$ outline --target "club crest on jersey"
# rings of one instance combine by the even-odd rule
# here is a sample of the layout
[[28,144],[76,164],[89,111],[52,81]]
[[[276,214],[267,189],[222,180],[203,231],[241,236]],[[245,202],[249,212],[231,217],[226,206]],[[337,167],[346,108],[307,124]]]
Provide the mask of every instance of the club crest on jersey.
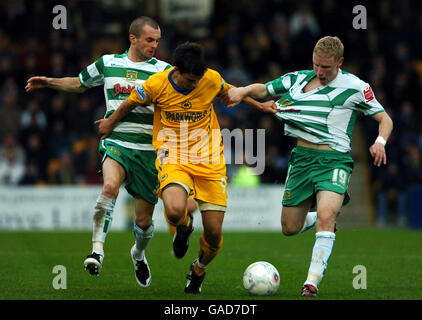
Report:
[[282,108],[284,108],[288,107],[293,104],[292,102],[285,99],[285,100],[282,101],[278,103],[278,106]]
[[278,112],[284,112],[282,113],[289,112],[299,113],[300,111],[299,109],[289,108],[293,103],[294,102],[289,101],[286,99],[282,101],[276,103]]
[[138,73],[135,71],[127,71],[126,74],[126,79],[130,81],[136,81],[138,77]]
[[192,108],[192,104],[191,103],[189,100],[184,101],[181,105],[181,107],[185,110]]
[[370,86],[365,86],[363,91],[365,99],[365,103],[367,103],[373,100],[374,99],[374,95],[372,90]]

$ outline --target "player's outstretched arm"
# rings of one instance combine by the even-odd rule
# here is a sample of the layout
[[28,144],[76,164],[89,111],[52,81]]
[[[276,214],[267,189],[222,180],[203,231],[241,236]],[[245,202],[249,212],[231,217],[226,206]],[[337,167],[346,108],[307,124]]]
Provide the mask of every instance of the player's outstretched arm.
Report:
[[229,108],[233,107],[240,103],[244,98],[248,96],[255,99],[265,99],[268,95],[265,84],[256,83],[245,87],[235,87],[230,89],[224,99],[224,103],[225,102]]
[[112,132],[117,123],[125,116],[131,112],[138,104],[137,104],[130,100],[126,99],[122,103],[108,118],[96,120],[94,123],[99,125],[99,132],[102,140],[108,137]]
[[263,112],[276,114],[275,113],[277,112],[277,107],[274,101],[272,100],[267,101],[263,102],[259,102],[250,97],[246,96],[241,102],[256,109]]
[[61,91],[76,93],[81,93],[87,90],[87,88],[83,86],[80,82],[78,77],[51,78],[43,76],[35,76],[27,79],[27,84],[25,88],[26,92],[30,92],[37,89],[45,88],[49,88]]
[[385,149],[385,145],[391,133],[393,128],[393,124],[392,120],[386,112],[381,112],[374,115],[373,117],[379,124],[379,134],[376,140],[373,145],[369,149],[370,153],[374,160],[373,165],[380,167],[382,164],[387,165],[387,159]]

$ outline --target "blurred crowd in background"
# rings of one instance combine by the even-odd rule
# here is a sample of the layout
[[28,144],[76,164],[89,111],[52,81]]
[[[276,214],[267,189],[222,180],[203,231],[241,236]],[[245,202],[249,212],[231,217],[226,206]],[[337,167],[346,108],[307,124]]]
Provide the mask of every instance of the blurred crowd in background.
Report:
[[[102,87],[93,88],[82,95],[63,93],[46,89],[27,94],[24,89],[27,79],[35,75],[54,77],[77,76],[81,70],[106,53],[121,53],[129,48],[128,25],[136,16],[149,15],[161,24],[162,39],[155,57],[171,63],[171,50],[184,41],[198,41],[204,46],[210,67],[219,71],[228,83],[238,86],[259,82],[264,83],[291,71],[312,68],[312,50],[317,40],[324,35],[337,35],[345,45],[345,62],[342,69],[355,74],[372,86],[375,96],[394,120],[394,131],[387,144],[388,167],[374,168],[368,152],[367,159],[371,174],[372,189],[376,197],[379,223],[386,219],[389,211],[399,212],[399,217],[405,217],[407,210],[407,191],[410,186],[422,184],[422,168],[421,164],[422,134],[420,99],[422,76],[422,6],[420,1],[401,0],[363,1],[353,4],[332,0],[310,1],[277,0],[257,1],[239,0],[235,1],[213,0],[180,1],[172,0],[109,1],[105,0],[69,1],[14,0],[0,3],[0,184],[18,185],[57,184],[100,184],[97,127],[92,123],[105,115],[105,105]],[[270,115],[264,114],[243,105],[229,110],[216,100],[216,109],[221,127],[229,129],[265,129],[265,170],[262,175],[246,178],[239,175],[254,167],[228,164],[229,182],[249,185],[283,183],[286,177],[289,152],[294,145],[294,140],[283,135],[283,124]],[[67,10],[67,30],[56,30],[51,26],[54,15],[51,11],[55,4],[63,4]],[[373,119],[360,117],[358,121],[365,130],[366,151],[378,135],[378,125]],[[364,5],[367,11],[367,29],[355,30],[351,24],[356,15],[352,11],[355,4]]]

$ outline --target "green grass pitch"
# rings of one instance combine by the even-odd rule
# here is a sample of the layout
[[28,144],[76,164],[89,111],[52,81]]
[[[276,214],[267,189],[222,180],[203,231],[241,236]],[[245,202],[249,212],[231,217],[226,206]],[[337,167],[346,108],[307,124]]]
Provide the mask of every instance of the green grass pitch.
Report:
[[[224,232],[224,243],[219,255],[210,265],[200,295],[186,295],[183,291],[189,266],[196,256],[199,248],[200,231],[195,231],[191,238],[189,251],[183,259],[176,259],[171,253],[171,235],[167,232],[156,232],[146,252],[152,273],[152,283],[148,289],[140,288],[135,281],[132,262],[128,253],[134,241],[133,232],[109,232],[105,247],[106,254],[101,275],[97,277],[91,276],[83,268],[83,260],[91,249],[91,232],[0,232],[0,300],[7,300],[135,300],[283,300],[301,299],[300,290],[308,270],[315,234],[313,230],[289,238],[275,232]],[[318,299],[329,300],[409,300],[422,299],[421,281],[422,277],[422,232],[403,230],[360,230],[344,229],[337,232],[335,244],[325,277],[320,285]],[[269,297],[250,297],[242,286],[242,275],[248,265],[259,260],[270,261],[280,272],[280,287],[276,295]],[[66,269],[66,289],[53,289],[53,279],[58,275],[52,272],[55,265],[63,265]],[[366,267],[367,289],[357,289],[353,288],[353,279],[361,274],[353,273],[353,268],[358,265]]]

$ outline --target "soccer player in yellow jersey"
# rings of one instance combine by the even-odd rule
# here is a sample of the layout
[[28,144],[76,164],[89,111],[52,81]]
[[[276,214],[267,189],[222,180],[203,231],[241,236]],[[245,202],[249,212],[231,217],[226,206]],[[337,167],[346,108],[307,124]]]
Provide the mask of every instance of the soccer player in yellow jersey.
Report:
[[[160,185],[157,193],[163,200],[166,218],[169,224],[176,226],[176,232],[173,242],[173,250],[176,258],[182,258],[187,253],[189,237],[193,230],[193,220],[187,209],[187,197],[193,194],[198,203],[202,218],[203,232],[200,238],[200,248],[197,259],[191,264],[188,282],[185,288],[185,293],[200,293],[206,267],[218,253],[223,243],[222,226],[227,203],[227,180],[222,141],[219,124],[212,102],[214,98],[227,92],[232,86],[226,83],[219,73],[206,67],[203,49],[199,44],[187,42],[177,47],[174,53],[174,67],[153,75],[142,84],[133,89],[130,95],[108,119],[96,120],[102,139],[106,138],[119,120],[135,108],[154,103],[153,145],[157,152],[156,166]],[[245,103],[262,111],[276,113],[273,109],[250,98],[245,98]]]

